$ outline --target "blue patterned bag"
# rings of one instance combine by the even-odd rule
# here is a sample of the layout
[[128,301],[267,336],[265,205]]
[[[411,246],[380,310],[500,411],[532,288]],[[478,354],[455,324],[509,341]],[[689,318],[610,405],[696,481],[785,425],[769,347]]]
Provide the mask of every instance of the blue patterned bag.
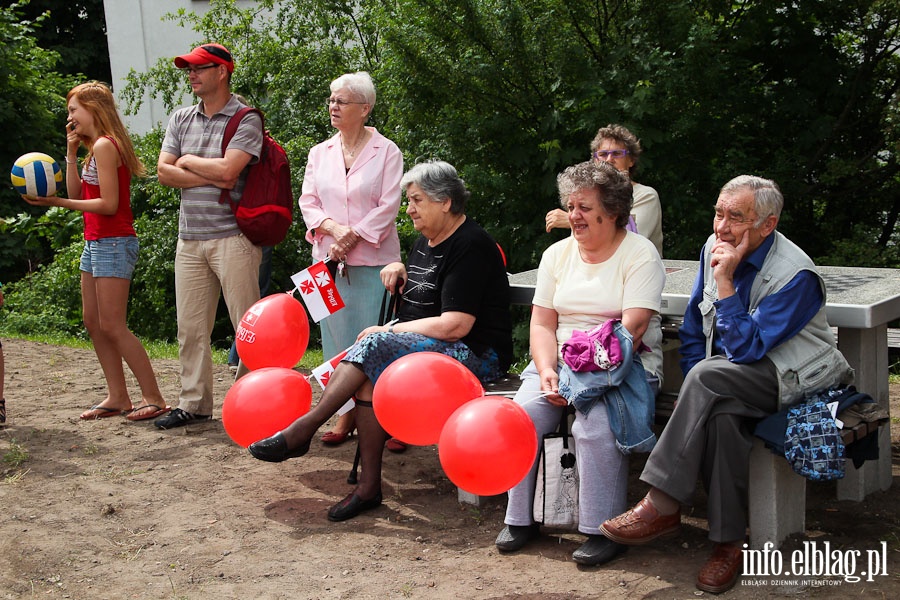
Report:
[[788,409],[787,426],[785,433],[784,455],[795,472],[813,481],[824,481],[844,478],[845,469],[845,449],[840,432],[825,402],[816,397]]

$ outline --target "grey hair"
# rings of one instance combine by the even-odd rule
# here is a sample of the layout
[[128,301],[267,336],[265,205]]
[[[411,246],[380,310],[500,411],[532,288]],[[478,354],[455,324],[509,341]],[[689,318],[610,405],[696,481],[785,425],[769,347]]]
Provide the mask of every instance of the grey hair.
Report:
[[633,202],[633,188],[627,176],[621,173],[611,164],[604,162],[596,163],[592,161],[587,161],[569,167],[557,176],[557,183],[561,205],[566,210],[569,197],[575,192],[586,189],[594,189],[598,191],[600,203],[607,214],[615,218],[617,227],[624,228],[628,222]]
[[367,104],[374,108],[376,101],[376,93],[374,84],[371,77],[368,72],[360,71],[360,72],[344,74],[331,82],[330,89],[332,93],[337,91],[343,88],[347,88],[354,96],[362,97]]
[[465,183],[459,176],[455,168],[447,162],[436,160],[416,164],[401,178],[400,187],[405,191],[409,185],[415,183],[431,201],[440,202],[451,200],[450,212],[454,214],[464,214],[466,204],[470,196],[470,192],[465,188]]
[[728,182],[721,188],[720,194],[734,195],[742,190],[752,191],[754,196],[754,209],[758,215],[754,227],[761,226],[767,217],[773,215],[779,219],[784,203],[783,195],[778,185],[772,180],[750,175],[739,175]]

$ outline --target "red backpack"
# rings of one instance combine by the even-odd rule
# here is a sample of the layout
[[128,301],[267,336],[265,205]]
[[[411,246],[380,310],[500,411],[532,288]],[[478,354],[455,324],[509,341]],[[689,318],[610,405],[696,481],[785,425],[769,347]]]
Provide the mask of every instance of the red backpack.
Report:
[[241,199],[237,202],[231,201],[230,190],[221,190],[220,203],[229,202],[241,232],[254,244],[264,246],[274,246],[284,239],[292,222],[294,202],[291,186],[290,168],[286,152],[269,134],[265,127],[264,117],[258,109],[245,106],[232,116],[225,128],[222,146],[223,155],[239,124],[243,117],[250,112],[256,112],[262,121],[264,134],[262,148],[258,162],[249,166]]

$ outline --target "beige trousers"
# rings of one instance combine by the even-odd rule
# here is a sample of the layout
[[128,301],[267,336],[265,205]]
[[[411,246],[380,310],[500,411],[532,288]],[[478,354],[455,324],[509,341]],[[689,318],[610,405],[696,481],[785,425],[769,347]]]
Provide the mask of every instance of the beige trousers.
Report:
[[[182,388],[178,404],[182,410],[199,415],[212,415],[214,402],[211,339],[220,293],[224,295],[232,324],[236,329],[244,313],[260,298],[258,279],[261,250],[242,235],[210,240],[178,240],[175,261],[175,281],[179,352]],[[247,369],[240,364],[237,377],[246,373]]]

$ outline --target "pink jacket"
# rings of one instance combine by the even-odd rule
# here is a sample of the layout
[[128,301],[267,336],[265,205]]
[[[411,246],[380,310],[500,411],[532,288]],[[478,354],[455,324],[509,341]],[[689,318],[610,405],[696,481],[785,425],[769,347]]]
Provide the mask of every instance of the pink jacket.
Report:
[[400,182],[403,172],[403,159],[399,147],[372,128],[367,128],[374,134],[360,153],[349,172],[345,169],[339,133],[310,149],[300,198],[298,202],[307,228],[306,240],[313,243],[313,260],[318,261],[325,258],[334,238],[316,230],[327,217],[340,224],[353,228],[367,243],[360,243],[348,254],[347,264],[365,266],[383,265],[400,260],[400,248],[396,225],[401,199]]

